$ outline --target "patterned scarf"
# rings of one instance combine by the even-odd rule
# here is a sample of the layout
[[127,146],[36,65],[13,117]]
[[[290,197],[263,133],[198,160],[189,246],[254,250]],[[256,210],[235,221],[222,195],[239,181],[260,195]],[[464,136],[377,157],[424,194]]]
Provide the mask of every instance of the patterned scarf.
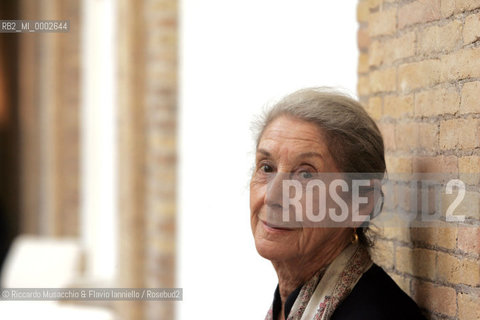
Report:
[[[363,274],[371,267],[372,263],[369,253],[363,246],[356,244],[352,244],[345,248],[342,252],[327,268],[319,271],[308,281],[303,286],[291,310],[287,320],[328,320],[331,316],[337,307],[350,293]],[[272,305],[264,320],[273,320]]]

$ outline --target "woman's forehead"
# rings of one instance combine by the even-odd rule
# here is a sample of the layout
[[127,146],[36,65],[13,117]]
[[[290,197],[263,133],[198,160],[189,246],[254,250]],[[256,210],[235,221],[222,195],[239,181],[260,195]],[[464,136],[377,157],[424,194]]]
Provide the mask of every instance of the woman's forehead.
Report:
[[322,130],[312,123],[288,117],[280,117],[267,126],[259,142],[257,150],[264,149],[272,149],[271,152],[284,148],[291,149],[311,149],[326,150],[326,145],[325,138]]

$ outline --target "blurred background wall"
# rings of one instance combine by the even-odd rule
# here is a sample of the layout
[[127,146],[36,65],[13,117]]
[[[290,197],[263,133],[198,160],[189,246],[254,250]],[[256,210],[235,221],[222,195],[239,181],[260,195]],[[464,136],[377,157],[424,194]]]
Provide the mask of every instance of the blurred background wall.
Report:
[[18,15],[25,19],[47,19],[53,16],[69,16],[74,25],[68,37],[57,34],[27,34],[17,37],[19,66],[18,73],[18,90],[20,177],[20,200],[21,232],[55,236],[79,236],[80,162],[79,152],[80,144],[79,138],[80,132],[80,94],[79,86],[80,74],[80,13],[77,1],[20,1],[15,3],[18,7]]
[[[2,1],[1,19],[64,19],[70,21],[70,31],[66,33],[3,34],[0,38],[1,51],[0,88],[1,179],[0,190],[2,229],[1,258],[16,235],[27,234],[56,239],[73,239],[81,249],[82,257],[77,278],[72,279],[71,286],[104,287],[175,287],[176,120],[177,100],[177,1],[88,1],[26,0],[22,1]],[[174,319],[173,303],[120,302],[105,306],[117,312],[118,319]]]

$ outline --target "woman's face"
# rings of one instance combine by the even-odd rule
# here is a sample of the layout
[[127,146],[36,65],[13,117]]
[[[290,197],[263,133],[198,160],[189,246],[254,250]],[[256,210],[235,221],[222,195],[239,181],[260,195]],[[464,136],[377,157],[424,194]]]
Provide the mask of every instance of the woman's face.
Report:
[[316,254],[322,250],[328,242],[336,241],[341,234],[345,234],[345,228],[318,228],[304,227],[301,223],[285,225],[282,221],[283,204],[282,181],[288,179],[307,179],[316,173],[329,172],[339,172],[335,162],[327,148],[327,143],[324,132],[314,124],[287,116],[280,116],[269,124],[261,136],[256,153],[255,167],[250,186],[250,198],[251,226],[255,241],[256,248],[260,255],[269,260],[284,261],[300,258],[304,259]]

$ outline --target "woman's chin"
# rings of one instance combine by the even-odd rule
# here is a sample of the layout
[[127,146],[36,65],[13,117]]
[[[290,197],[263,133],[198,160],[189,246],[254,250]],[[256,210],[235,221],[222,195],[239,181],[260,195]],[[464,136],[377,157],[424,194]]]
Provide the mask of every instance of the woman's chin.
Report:
[[285,248],[280,249],[278,244],[268,240],[264,239],[256,239],[255,244],[257,251],[259,255],[268,260],[281,260],[285,259],[286,255]]

